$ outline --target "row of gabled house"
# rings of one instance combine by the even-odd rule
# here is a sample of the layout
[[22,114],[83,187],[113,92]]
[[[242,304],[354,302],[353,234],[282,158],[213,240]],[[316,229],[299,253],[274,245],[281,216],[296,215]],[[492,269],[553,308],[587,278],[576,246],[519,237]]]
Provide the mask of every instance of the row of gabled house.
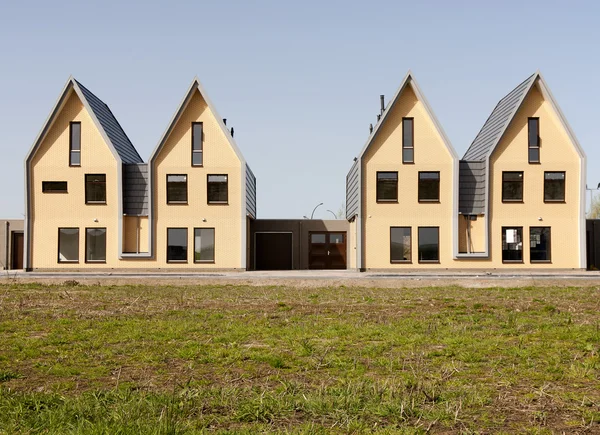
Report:
[[539,72],[534,74],[501,99],[463,157],[459,159],[412,74],[408,73],[387,106],[382,103],[378,121],[346,177],[346,221],[280,220],[256,220],[256,180],[225,122],[218,114],[199,81],[195,78],[148,162],[144,162],[107,105],[75,79],[70,78],[25,160],[26,209],[23,266],[27,270],[144,269],[227,270],[263,269],[342,268],[365,270],[394,270],[428,268],[486,269],[501,268],[585,269],[585,155]]

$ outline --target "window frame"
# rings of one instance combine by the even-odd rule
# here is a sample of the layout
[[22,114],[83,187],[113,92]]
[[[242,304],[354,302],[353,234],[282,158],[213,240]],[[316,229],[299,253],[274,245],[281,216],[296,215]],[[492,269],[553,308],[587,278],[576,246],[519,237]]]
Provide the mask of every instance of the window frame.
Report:
[[[195,264],[214,264],[216,261],[216,232],[215,227],[195,227],[193,235],[194,239],[194,250],[193,254]],[[196,230],[213,230],[213,249],[212,253],[213,259],[211,260],[196,260]]]
[[[85,193],[84,191],[85,197],[85,205],[107,205],[107,190],[106,185],[107,183],[106,178],[106,174],[98,173],[93,173],[89,174],[84,174]],[[104,177],[104,201],[88,200],[88,184],[87,177],[102,176]],[[90,182],[93,183],[95,182]]]
[[[524,203],[524,171],[502,171],[502,203]],[[521,174],[521,199],[508,199],[505,197],[506,191],[505,187],[505,183],[512,182],[517,182],[515,181],[505,181],[505,174]]]
[[[207,191],[206,189],[207,195],[207,204],[212,205],[228,205],[229,203],[229,179],[228,174],[207,174]],[[210,200],[209,189],[209,185],[212,183],[226,184],[226,200],[224,201],[212,201]],[[225,176],[227,180],[226,182],[212,182],[209,180],[211,176]]]
[[[417,242],[418,251],[417,249],[418,263],[423,264],[440,264],[440,255],[441,251],[440,246],[440,226],[419,226],[417,233],[418,238]],[[420,255],[421,248],[420,240],[421,236],[420,231],[422,229],[437,229],[437,260],[421,260]]]
[[[187,205],[189,196],[188,193],[188,174],[166,174],[166,205]],[[185,200],[169,200],[169,177],[178,175],[179,177],[184,176],[185,178]],[[171,182],[174,183],[182,183],[180,182]]]
[[[84,260],[86,264],[106,264],[107,248],[107,227],[85,227],[85,246],[84,251],[85,249],[84,257],[85,255],[85,260]],[[88,260],[88,230],[104,230],[105,243],[104,247],[105,255],[105,260]]]
[[[529,235],[530,263],[538,264],[545,263],[552,263],[552,248],[551,250],[552,243],[551,226],[529,226]],[[547,255],[548,259],[544,260],[532,260],[532,256],[531,237],[533,229],[548,229]]]
[[[566,171],[544,171],[544,193],[543,191],[544,198],[544,202],[547,203],[566,203]],[[546,196],[546,174],[550,174],[553,173],[561,173],[564,175],[563,182],[563,199],[553,200],[555,199],[547,199]]]
[[[62,264],[79,264],[80,253],[79,244],[79,227],[58,227],[57,248],[57,263]],[[77,230],[77,260],[61,260],[60,256],[61,252],[61,230]]]
[[[541,139],[539,134],[540,128],[540,121],[539,117],[528,117],[528,134],[527,138],[528,144],[528,164],[541,164]],[[536,120],[537,134],[536,133],[537,141],[537,145],[532,146],[530,141],[531,137],[531,121]],[[538,160],[532,160],[530,153],[532,149],[537,149]]]
[[[398,203],[398,171],[376,171],[376,203]],[[380,199],[379,174],[395,174],[396,178],[395,182],[395,199]]]
[[[81,167],[81,121],[71,121],[69,124],[69,167]],[[73,125],[79,125],[79,149],[74,151],[73,147]],[[79,153],[79,163],[73,163],[72,153]]]
[[[66,181],[42,181],[42,193],[47,194],[45,193],[54,194],[59,194],[68,193],[68,182]],[[63,190],[46,190],[45,187],[48,183],[64,183],[65,185],[65,189]]]
[[[204,135],[203,122],[192,122],[191,133],[191,167],[204,167],[204,155],[203,151],[204,151],[203,147],[204,143]],[[195,132],[195,128],[196,124],[201,126],[200,139],[200,149],[198,150],[194,149]],[[194,155],[198,153],[201,157],[202,163],[200,164],[194,164]]]
[[[418,203],[440,203],[440,188],[441,180],[440,171],[418,171]],[[421,174],[437,174],[437,199],[421,199]]]
[[[415,138],[414,129],[414,117],[403,117],[402,120],[402,164],[415,164],[414,147],[414,136]],[[406,146],[405,140],[404,125],[405,121],[411,121],[411,146]],[[412,149],[412,160],[407,160],[405,157],[405,149]]]
[[[412,264],[412,226],[390,226],[390,264]],[[396,260],[393,258],[392,239],[392,233],[394,229],[408,229],[409,233],[410,242],[409,243],[409,254],[407,260]]]
[[[166,257],[166,263],[172,263],[187,264],[189,260],[188,249],[189,251],[189,242],[188,227],[167,227],[166,230],[167,230]],[[185,260],[169,260],[169,230],[185,230],[186,237],[185,238],[186,242],[185,249]]]
[[[503,264],[524,264],[524,255],[523,226],[501,226],[501,255]],[[521,254],[521,260],[515,260],[505,259],[504,256],[505,248],[504,250],[505,236],[505,231],[509,229],[515,229],[520,232],[521,242],[520,240],[521,246],[520,250]],[[511,251],[508,248],[507,251]],[[513,251],[519,251],[518,249]]]

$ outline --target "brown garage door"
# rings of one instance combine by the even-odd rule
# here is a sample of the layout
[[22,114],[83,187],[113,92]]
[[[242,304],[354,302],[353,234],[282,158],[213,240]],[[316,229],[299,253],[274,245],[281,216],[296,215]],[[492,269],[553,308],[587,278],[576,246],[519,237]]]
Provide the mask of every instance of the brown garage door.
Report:
[[309,232],[309,269],[346,269],[346,232]]
[[261,233],[257,232],[255,235],[255,270],[292,270],[292,233],[279,233],[275,232],[271,233]]

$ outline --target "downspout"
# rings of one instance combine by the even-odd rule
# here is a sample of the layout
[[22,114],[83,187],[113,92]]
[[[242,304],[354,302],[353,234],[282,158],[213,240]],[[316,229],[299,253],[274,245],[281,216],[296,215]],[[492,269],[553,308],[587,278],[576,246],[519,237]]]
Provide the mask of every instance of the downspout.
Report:
[[9,244],[10,236],[9,238],[10,230],[10,225],[9,221],[6,221],[6,226],[5,230],[6,232],[5,236],[6,246],[6,255],[5,260],[4,269],[9,269]]
[[467,253],[470,254],[471,252],[471,228],[471,221],[469,217],[467,220]]

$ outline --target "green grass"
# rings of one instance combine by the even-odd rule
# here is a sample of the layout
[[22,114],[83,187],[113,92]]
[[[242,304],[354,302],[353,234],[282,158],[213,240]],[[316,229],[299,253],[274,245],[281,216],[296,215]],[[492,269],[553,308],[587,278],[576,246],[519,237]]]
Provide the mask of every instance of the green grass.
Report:
[[224,286],[85,286],[70,282],[65,285],[0,284],[0,433],[123,434],[252,433],[270,432],[289,433],[564,433],[600,432],[600,290],[596,288],[570,288],[468,289],[456,287],[387,289]]

